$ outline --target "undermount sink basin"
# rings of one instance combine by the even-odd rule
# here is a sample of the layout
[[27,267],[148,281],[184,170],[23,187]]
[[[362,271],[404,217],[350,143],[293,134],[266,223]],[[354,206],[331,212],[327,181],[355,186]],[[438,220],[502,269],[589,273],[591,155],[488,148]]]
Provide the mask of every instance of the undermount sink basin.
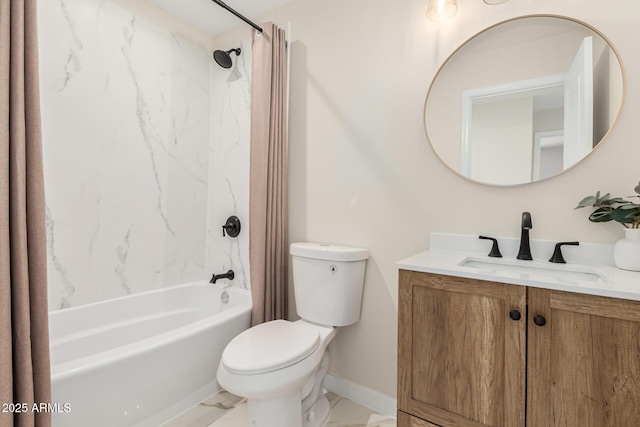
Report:
[[561,282],[571,281],[590,282],[600,282],[609,283],[610,281],[606,276],[594,269],[587,266],[564,264],[557,264],[545,263],[538,261],[529,261],[504,259],[500,258],[490,259],[467,257],[457,265],[459,266],[477,269],[486,274],[520,274],[523,278],[532,279],[536,278],[545,279],[554,279]]

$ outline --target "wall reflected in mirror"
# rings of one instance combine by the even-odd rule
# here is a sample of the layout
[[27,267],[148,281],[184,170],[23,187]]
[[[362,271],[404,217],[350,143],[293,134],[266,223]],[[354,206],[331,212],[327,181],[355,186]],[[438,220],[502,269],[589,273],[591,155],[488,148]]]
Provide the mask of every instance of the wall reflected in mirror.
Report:
[[592,152],[606,137],[615,123],[623,101],[624,78],[621,64],[615,50],[601,34],[585,24],[567,18],[552,16],[530,16],[514,19],[494,26],[473,37],[451,55],[438,72],[431,86],[425,106],[425,126],[428,138],[440,159],[454,171],[471,180],[498,186],[525,184],[552,177],[570,168]]

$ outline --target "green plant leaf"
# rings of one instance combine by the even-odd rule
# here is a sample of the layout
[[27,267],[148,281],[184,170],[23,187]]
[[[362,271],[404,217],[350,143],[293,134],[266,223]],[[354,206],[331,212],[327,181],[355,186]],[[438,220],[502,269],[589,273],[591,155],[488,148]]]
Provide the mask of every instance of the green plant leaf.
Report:
[[596,196],[597,200],[596,199],[596,204],[601,204],[610,198],[610,193],[608,193],[601,197],[598,197],[599,193],[599,191]]
[[606,222],[610,221],[614,219],[612,214],[610,210],[602,208],[600,208],[596,210],[589,216],[589,220],[593,222]]
[[582,199],[574,209],[583,208],[585,208],[589,206],[596,206],[596,202],[598,201],[598,194],[600,194],[600,192],[594,196],[589,196]]
[[640,203],[634,203],[628,199],[640,198],[640,181],[639,185],[634,188],[635,192],[639,195],[624,197],[611,197],[610,193],[601,196],[601,192],[597,191],[595,196],[589,196],[582,199],[574,209],[589,207],[597,208],[589,215],[589,220],[593,222],[606,222],[614,220],[619,223],[623,224],[625,227],[640,228]]
[[578,205],[575,209],[587,207],[592,206],[594,206],[595,202],[596,202],[597,198],[593,196],[588,196],[581,200]]
[[611,199],[604,200],[601,204],[601,205],[610,206],[617,203],[618,204],[625,204],[632,203],[622,198],[609,198]]
[[640,211],[633,210],[627,209],[623,209],[621,207],[613,210],[612,212],[612,216],[615,221],[624,224],[629,224],[634,223],[636,218],[640,213]]
[[626,202],[628,203],[623,205],[616,208],[619,209],[628,210],[637,209],[640,214],[640,204],[635,204],[630,202]]

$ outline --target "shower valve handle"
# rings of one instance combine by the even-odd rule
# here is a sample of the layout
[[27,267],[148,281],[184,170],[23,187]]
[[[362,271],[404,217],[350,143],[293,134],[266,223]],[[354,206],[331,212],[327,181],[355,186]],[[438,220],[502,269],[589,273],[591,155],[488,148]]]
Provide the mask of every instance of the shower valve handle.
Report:
[[230,216],[222,227],[223,237],[227,235],[230,237],[236,237],[239,235],[241,228],[241,224],[239,219],[235,216]]

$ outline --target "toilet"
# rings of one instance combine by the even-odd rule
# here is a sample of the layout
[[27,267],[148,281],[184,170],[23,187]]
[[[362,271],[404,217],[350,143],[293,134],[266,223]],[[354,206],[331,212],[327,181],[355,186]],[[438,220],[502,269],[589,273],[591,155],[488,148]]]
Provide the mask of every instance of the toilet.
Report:
[[368,250],[364,249],[313,243],[294,243],[289,247],[292,258],[294,290],[297,312],[301,319],[293,322],[282,320],[270,321],[251,328],[236,336],[225,348],[217,373],[218,384],[229,392],[247,398],[248,427],[323,427],[330,415],[329,403],[322,393],[322,381],[329,368],[329,358],[327,346],[337,332],[337,327],[347,326],[359,322],[366,261],[369,256]]

